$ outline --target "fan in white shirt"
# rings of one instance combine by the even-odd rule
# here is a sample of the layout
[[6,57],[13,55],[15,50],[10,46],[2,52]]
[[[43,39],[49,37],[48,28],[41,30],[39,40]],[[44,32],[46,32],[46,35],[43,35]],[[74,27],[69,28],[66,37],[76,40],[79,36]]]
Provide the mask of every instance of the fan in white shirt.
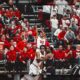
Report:
[[58,8],[56,5],[52,5],[54,6],[51,6],[51,13],[50,17],[52,17],[52,16],[57,14]]
[[62,14],[64,14],[64,10],[68,4],[67,1],[63,0],[59,0],[55,1],[55,3],[58,7],[58,14],[64,15]]
[[56,15],[52,15],[54,16],[50,19],[52,30],[51,28],[52,31],[52,33],[53,35],[56,30],[57,28],[58,30],[58,22],[59,24],[57,17],[56,19]]
[[50,7],[51,9],[50,5],[44,5],[43,8],[43,12],[51,14],[50,13]]
[[68,20],[66,15],[64,15],[61,21],[63,28],[68,28],[70,24],[70,21]]
[[60,29],[59,27],[54,33],[54,36],[58,36],[58,35],[62,30],[63,26],[62,28],[62,25],[60,25]]

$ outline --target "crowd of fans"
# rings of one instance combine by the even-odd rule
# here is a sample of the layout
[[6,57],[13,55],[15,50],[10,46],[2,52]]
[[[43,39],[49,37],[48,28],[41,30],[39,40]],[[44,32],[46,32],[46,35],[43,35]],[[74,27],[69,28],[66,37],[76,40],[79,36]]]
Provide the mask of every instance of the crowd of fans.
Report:
[[[80,49],[80,45],[79,47],[80,41],[80,6],[79,4],[75,5],[69,5],[67,4],[69,3],[64,0],[60,0],[66,3],[61,5],[59,5],[63,2],[55,1],[55,3],[57,5],[50,6],[48,4],[47,8],[49,6],[51,11],[51,14],[49,19],[50,23],[49,28],[51,29],[52,47],[46,37],[46,33],[44,31],[43,25],[41,28],[40,33],[38,33],[37,25],[35,25],[31,27],[29,22],[28,19],[24,18],[23,14],[22,14],[16,6],[11,7],[8,9],[2,7],[2,5],[0,5],[0,60],[6,59],[7,61],[7,67],[10,71],[11,70],[14,68],[17,70],[20,69],[20,70],[24,68],[28,63],[29,60],[31,64],[29,68],[30,68],[29,73],[31,75],[37,75],[41,74],[41,73],[44,68],[45,71],[45,67],[43,66],[53,66],[56,68],[72,68],[76,63],[80,64],[80,53],[79,55]],[[47,25],[47,24],[43,18],[42,20],[44,21],[45,25]],[[46,20],[46,16],[44,15],[45,18]],[[47,61],[50,60],[49,62]],[[46,63],[47,62],[49,63]]]
[[[22,13],[18,10],[18,8],[14,6],[13,8],[10,7],[9,9],[3,8],[1,4],[0,9],[0,45],[1,43],[0,52],[0,60],[4,59],[3,58],[3,54],[4,56],[5,54],[8,61],[8,62],[12,63],[10,62],[14,63],[17,59],[17,52],[20,53],[18,59],[19,57],[20,62],[23,62],[25,65],[25,59],[27,58],[34,59],[35,54],[34,53],[34,48],[33,50],[32,46],[29,45],[34,44],[35,41],[36,43],[36,38],[37,34],[36,25],[31,28],[29,25],[29,24],[28,20],[24,18]],[[29,53],[26,52],[28,51]],[[29,50],[28,48],[29,46]]]

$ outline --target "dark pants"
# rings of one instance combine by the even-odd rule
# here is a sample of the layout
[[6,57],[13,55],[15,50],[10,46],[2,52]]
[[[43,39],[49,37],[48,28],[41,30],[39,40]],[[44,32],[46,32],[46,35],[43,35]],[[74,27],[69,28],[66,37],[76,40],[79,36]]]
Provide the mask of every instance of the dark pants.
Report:
[[60,69],[65,68],[65,61],[61,62],[63,61],[54,61],[55,67],[55,68]]
[[15,63],[7,62],[6,67],[6,69],[10,71],[15,69]]
[[17,71],[21,71],[26,69],[27,67],[26,68],[27,65],[22,63],[22,62],[17,61],[15,64],[15,68],[16,66],[15,70]]
[[70,58],[72,59],[69,59],[69,61],[72,66],[73,67],[77,62],[78,61],[74,58]]

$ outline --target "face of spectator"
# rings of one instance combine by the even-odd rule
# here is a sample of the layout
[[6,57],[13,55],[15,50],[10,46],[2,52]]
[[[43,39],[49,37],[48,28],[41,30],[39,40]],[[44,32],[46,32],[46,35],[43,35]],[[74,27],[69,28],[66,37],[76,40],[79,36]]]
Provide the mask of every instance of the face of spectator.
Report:
[[71,45],[68,45],[67,48],[70,49],[71,49]]
[[7,12],[10,10],[6,9],[6,13]]
[[13,9],[11,8],[8,10],[13,11]]
[[17,31],[19,34],[21,30],[19,29]]
[[70,32],[73,30],[69,29],[69,33]]
[[29,43],[27,45],[28,50],[29,49],[33,46]]
[[15,40],[11,40],[10,42],[13,46],[14,41]]
[[65,20],[68,18],[65,16],[62,18]]
[[2,11],[5,11],[5,8],[2,8]]
[[64,28],[62,28],[62,31],[66,31],[66,29]]
[[19,8],[15,8],[16,12],[18,9]]
[[24,22],[27,22],[29,20],[25,19],[24,18]]
[[14,50],[14,47],[12,46],[11,45],[10,50]]
[[32,46],[35,51],[37,47],[35,43],[33,46],[32,44]]
[[4,41],[5,41],[5,35],[2,35],[1,40]]
[[12,21],[11,24],[14,25],[15,25],[15,21]]
[[61,44],[59,47],[59,50],[63,50],[63,48]]
[[49,52],[51,52],[50,47],[46,47],[46,51]]
[[23,51],[26,52],[27,50],[27,48],[24,48]]

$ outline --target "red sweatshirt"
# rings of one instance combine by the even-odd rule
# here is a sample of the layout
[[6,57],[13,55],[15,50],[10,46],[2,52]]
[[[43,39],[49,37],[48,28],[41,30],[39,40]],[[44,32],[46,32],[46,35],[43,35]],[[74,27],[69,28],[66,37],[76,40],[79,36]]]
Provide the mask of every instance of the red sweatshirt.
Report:
[[60,60],[60,59],[64,59],[65,57],[65,52],[64,51],[56,50],[54,54],[54,58]]
[[19,57],[19,61],[21,62],[25,61],[28,57],[27,52],[20,52]]
[[61,31],[58,35],[58,39],[61,40],[63,40],[66,33],[65,31]]
[[27,52],[28,54],[28,58],[32,60],[34,60],[35,56],[35,52],[31,47],[30,50],[29,48]]
[[21,41],[19,41],[17,45],[20,50],[23,50],[24,48],[24,46],[25,48],[27,44],[25,42]]
[[65,59],[70,59],[72,56],[73,55],[68,53],[73,50],[67,49],[66,48],[65,53],[69,55],[65,57],[67,58]]
[[11,50],[9,51],[8,51],[6,55],[7,55],[7,60],[11,62],[12,61],[16,61],[16,56],[17,58],[15,50]]

